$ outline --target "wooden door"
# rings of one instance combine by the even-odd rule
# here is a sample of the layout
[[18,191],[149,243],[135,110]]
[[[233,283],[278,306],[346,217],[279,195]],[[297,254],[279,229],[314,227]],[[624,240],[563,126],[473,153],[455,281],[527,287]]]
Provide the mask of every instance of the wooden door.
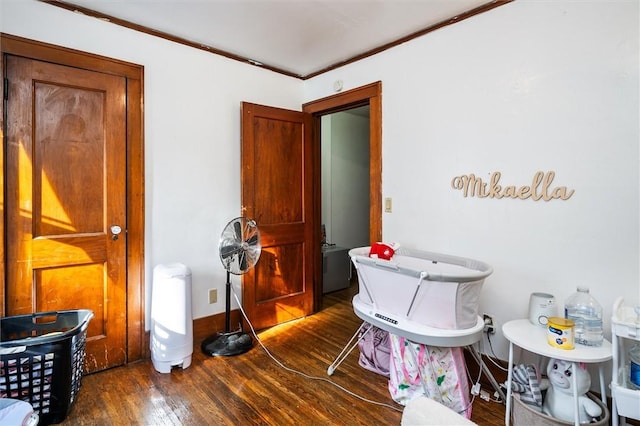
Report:
[[262,251],[260,259],[255,268],[243,276],[243,305],[255,328],[260,329],[311,314],[313,310],[313,284],[314,258],[319,254],[319,247],[314,247],[314,229],[319,228],[314,221],[312,173],[312,162],[314,149],[311,145],[311,115],[299,112],[247,103],[242,103],[242,140],[241,149],[242,215],[255,220],[261,233]]
[[88,329],[86,368],[89,372],[125,364],[127,351],[126,336],[127,289],[126,284],[126,79],[122,77],[8,55],[6,67],[8,81],[6,175],[6,301],[8,315],[86,308],[95,312]]

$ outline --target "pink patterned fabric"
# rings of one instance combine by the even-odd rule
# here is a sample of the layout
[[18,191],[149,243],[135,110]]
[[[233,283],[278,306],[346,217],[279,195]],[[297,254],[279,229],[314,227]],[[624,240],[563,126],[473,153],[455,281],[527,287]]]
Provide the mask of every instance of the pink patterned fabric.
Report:
[[471,418],[471,408],[468,383],[463,352],[462,348],[448,348],[431,346],[415,343],[394,334],[390,334],[391,352],[389,390],[393,399],[400,404],[405,405],[413,399],[422,396],[428,397],[444,405],[469,419]]

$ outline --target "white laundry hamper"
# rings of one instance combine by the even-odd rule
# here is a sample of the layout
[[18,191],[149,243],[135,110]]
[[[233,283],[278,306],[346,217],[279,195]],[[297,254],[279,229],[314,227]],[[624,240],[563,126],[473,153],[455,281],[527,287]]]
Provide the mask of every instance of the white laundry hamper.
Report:
[[152,362],[156,370],[161,373],[169,373],[174,366],[181,366],[183,370],[191,365],[193,349],[193,330],[191,288],[191,272],[188,267],[180,263],[157,265],[154,269],[151,308],[151,334],[150,345]]

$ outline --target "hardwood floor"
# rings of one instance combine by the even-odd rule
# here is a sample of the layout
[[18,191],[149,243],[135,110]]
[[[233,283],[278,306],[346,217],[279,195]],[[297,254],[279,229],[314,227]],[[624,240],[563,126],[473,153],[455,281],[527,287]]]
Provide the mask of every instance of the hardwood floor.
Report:
[[[400,425],[402,407],[391,399],[385,377],[369,372],[357,364],[358,350],[354,350],[332,375],[328,376],[327,369],[361,323],[352,311],[351,298],[357,283],[350,288],[324,296],[324,309],[318,314],[260,332],[259,337],[268,349],[286,368],[279,365],[257,344],[247,353],[232,357],[210,357],[200,352],[200,341],[195,342],[192,365],[186,369],[174,368],[170,374],[157,373],[149,360],[85,376],[77,399],[63,425],[353,425]],[[478,424],[490,426],[504,424],[505,405],[476,398],[473,405],[472,420]],[[294,373],[289,368],[303,372],[306,376]],[[355,394],[377,403],[366,402]]]

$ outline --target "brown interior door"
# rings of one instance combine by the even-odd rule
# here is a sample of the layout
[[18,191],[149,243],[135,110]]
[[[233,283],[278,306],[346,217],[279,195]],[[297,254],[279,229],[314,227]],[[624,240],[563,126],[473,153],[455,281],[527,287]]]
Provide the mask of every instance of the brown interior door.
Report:
[[95,315],[88,328],[86,371],[95,371],[124,364],[126,360],[126,175],[126,78],[8,55],[6,69],[9,83],[7,112],[6,199],[6,307],[8,315],[15,315],[73,309],[91,309]]
[[311,314],[313,310],[313,260],[317,253],[313,246],[314,220],[312,173],[312,160],[311,115],[293,111],[242,102],[242,153],[241,157],[242,215],[255,220],[261,233],[262,253],[256,267],[243,276],[243,306],[255,328],[260,329]]

